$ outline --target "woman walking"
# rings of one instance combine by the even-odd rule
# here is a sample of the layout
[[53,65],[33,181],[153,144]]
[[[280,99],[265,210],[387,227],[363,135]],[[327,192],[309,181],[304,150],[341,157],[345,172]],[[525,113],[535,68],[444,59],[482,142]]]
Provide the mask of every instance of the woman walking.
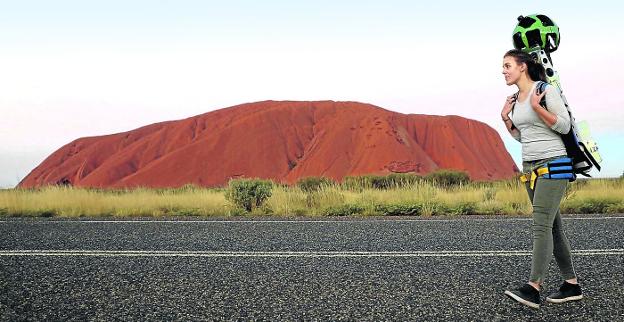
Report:
[[[540,290],[553,255],[556,261],[564,281],[558,292],[548,296],[547,301],[553,304],[582,299],[582,292],[577,280],[572,261],[569,242],[563,230],[559,206],[569,180],[539,177],[552,165],[568,161],[565,147],[560,135],[570,131],[570,117],[558,89],[550,85],[540,94],[536,88],[539,81],[546,81],[544,68],[525,52],[516,49],[506,52],[503,61],[503,75],[508,86],[516,85],[519,91],[517,95],[507,97],[501,115],[502,119],[513,138],[522,143],[523,173],[527,174],[526,188],[533,207],[533,222],[532,226],[533,240],[531,271],[528,282],[517,289],[504,291],[506,295],[519,302],[533,308],[540,308]],[[539,104],[544,96],[547,109]]]

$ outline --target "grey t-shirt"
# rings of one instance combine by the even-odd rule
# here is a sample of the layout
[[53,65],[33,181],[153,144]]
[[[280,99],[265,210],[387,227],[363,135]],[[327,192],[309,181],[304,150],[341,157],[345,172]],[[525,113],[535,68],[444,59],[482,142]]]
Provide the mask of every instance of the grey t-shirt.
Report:
[[566,150],[560,134],[567,133],[570,128],[570,118],[566,107],[558,89],[551,85],[547,85],[545,97],[548,111],[557,115],[557,120],[551,128],[547,126],[533,109],[530,104],[530,96],[535,95],[534,93],[537,82],[534,82],[531,89],[530,93],[523,102],[517,101],[510,115],[511,120],[520,133],[512,136],[517,140],[522,143],[522,161],[530,161],[563,155],[566,155]]

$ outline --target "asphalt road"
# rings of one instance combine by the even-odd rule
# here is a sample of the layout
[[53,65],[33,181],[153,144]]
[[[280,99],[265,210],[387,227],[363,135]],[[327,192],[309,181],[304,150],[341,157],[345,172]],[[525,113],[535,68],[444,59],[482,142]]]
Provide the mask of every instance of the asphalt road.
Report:
[[[486,321],[531,320],[624,321],[624,216],[593,216],[565,217],[564,224],[574,251],[574,264],[586,297],[582,301],[557,305],[544,302],[538,311],[510,301],[503,293],[504,289],[517,287],[527,279],[530,269],[531,221],[526,218],[486,218],[464,217],[449,219],[379,219],[285,220],[273,219],[251,220],[240,218],[233,220],[138,220],[118,221],[98,220],[4,219],[0,223],[0,320],[333,320],[482,320]],[[561,281],[553,260],[542,297],[555,291]]]

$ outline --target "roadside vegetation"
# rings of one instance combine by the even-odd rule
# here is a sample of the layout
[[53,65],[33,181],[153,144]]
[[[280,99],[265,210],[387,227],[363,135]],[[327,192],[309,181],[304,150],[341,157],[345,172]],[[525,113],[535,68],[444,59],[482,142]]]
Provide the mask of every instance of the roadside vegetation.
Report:
[[[249,216],[260,215],[283,216],[402,216],[471,215],[530,215],[532,210],[524,185],[516,178],[508,180],[489,182],[471,182],[466,173],[444,170],[421,177],[413,174],[393,174],[386,176],[359,176],[347,177],[340,183],[321,177],[303,178],[293,186],[278,184],[268,180],[254,179],[232,179],[226,187],[216,188],[206,188],[188,185],[179,188],[163,189],[141,188],[116,190],[108,189],[76,188],[69,186],[51,186],[35,189],[0,189],[0,216],[39,217],[99,217],[224,216]],[[624,213],[624,178],[604,179],[579,179],[570,183],[561,204],[561,213],[596,213],[605,214]]]

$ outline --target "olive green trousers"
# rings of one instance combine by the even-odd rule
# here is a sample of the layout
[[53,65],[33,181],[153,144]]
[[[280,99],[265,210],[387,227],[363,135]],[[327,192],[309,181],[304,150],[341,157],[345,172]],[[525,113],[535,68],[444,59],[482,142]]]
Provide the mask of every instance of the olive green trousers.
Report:
[[[564,232],[559,207],[569,181],[568,179],[556,179],[538,178],[535,183],[534,190],[530,190],[530,182],[526,182],[526,189],[533,208],[533,221],[532,225],[533,239],[532,261],[530,281],[540,284],[543,282],[553,255],[556,261],[562,276],[565,280],[572,279],[576,277],[572,261],[570,244]],[[526,173],[543,165],[549,161],[563,156],[559,156],[540,160],[523,162],[523,172]]]

